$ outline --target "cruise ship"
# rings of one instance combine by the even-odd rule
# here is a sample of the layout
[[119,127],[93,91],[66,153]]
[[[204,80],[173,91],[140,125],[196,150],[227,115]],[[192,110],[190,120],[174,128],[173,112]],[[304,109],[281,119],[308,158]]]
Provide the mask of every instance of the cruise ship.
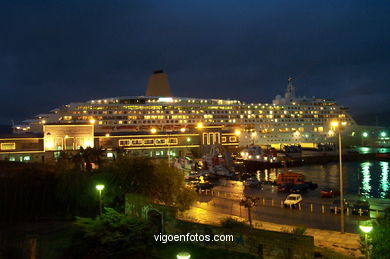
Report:
[[[39,114],[34,119],[25,121],[26,124],[14,126],[14,133],[24,133],[28,132],[39,133],[45,124],[84,124],[93,123],[95,134],[102,134],[147,132],[151,130],[162,132],[192,131],[201,125],[207,127],[221,127],[226,131],[235,132],[239,139],[239,146],[258,145],[267,145],[279,148],[283,145],[299,144],[303,147],[314,147],[321,143],[327,143],[334,133],[330,127],[331,120],[343,120],[349,125],[357,124],[348,113],[348,107],[338,106],[335,101],[321,98],[296,97],[292,77],[288,79],[287,88],[284,96],[277,95],[271,103],[248,103],[237,100],[209,99],[178,97],[172,97],[170,91],[167,75],[161,71],[157,71],[150,77],[146,96],[129,96],[99,99],[68,104],[53,110],[47,114]],[[220,143],[219,135],[207,141],[212,144]]]

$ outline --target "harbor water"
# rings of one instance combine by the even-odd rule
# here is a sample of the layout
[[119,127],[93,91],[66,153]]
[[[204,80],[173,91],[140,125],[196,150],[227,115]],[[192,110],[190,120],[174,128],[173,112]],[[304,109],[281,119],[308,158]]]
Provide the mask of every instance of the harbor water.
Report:
[[[343,178],[344,192],[348,195],[361,195],[367,198],[389,198],[390,196],[389,161],[376,161],[346,162],[343,163]],[[307,165],[299,167],[294,167],[290,169],[294,172],[304,174],[307,181],[311,181],[318,184],[319,187],[332,187],[339,188],[339,165],[336,161],[331,163],[316,165]],[[261,180],[270,181],[276,180],[277,174],[284,172],[284,168],[272,168],[257,172],[258,176]]]

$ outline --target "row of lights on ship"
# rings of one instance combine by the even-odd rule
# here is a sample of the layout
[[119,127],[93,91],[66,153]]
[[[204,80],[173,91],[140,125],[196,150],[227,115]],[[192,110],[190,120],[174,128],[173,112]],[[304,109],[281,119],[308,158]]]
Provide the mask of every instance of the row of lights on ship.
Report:
[[[332,121],[331,123],[331,127],[334,129],[339,127],[340,125],[343,127],[347,126],[347,122],[343,121],[342,122],[336,121]],[[385,138],[387,137],[387,133],[383,131],[384,132],[380,132],[380,136],[381,138]],[[196,127],[197,129],[201,129],[204,127],[203,123],[198,123]],[[241,134],[241,131],[238,129],[235,130],[235,135],[238,136],[242,135]],[[155,128],[153,128],[149,131],[153,134],[157,133],[157,129]],[[370,135],[366,132],[363,132],[362,135],[365,139],[366,138]],[[89,120],[90,124],[95,124],[96,120],[92,118],[92,119]],[[186,128],[181,128],[180,130],[183,134],[186,130]],[[44,119],[40,122],[43,124],[47,123],[46,122]],[[107,137],[111,136],[107,133],[106,136]]]

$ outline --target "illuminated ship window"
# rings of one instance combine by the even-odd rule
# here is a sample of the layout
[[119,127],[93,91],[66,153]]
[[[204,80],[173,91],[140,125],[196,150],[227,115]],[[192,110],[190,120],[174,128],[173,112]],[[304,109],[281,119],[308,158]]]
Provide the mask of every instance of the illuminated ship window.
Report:
[[227,139],[226,137],[221,137],[221,139],[222,143],[226,143]]

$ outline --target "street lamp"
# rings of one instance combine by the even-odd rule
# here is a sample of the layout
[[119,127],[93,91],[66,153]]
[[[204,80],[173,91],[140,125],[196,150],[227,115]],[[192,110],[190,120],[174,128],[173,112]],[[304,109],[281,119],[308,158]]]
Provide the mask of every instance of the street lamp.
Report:
[[372,231],[373,227],[371,226],[365,226],[361,225],[359,226],[361,230],[365,233],[365,257],[368,258],[369,258],[369,254],[368,241],[368,233]]
[[340,211],[341,209],[340,218],[340,231],[343,235],[344,231],[344,202],[343,183],[343,176],[342,157],[342,145],[341,128],[342,126],[346,126],[347,122],[341,122],[341,126],[338,121],[332,121],[331,124],[332,130],[336,130],[336,128],[338,133],[339,157],[339,166],[340,190]]
[[176,259],[190,259],[191,255],[190,253],[186,252],[181,252],[179,253],[178,253],[176,257],[178,258]]
[[202,124],[204,123],[201,122],[197,123],[197,127],[198,129],[202,129],[204,125]]
[[96,188],[99,192],[99,201],[100,215],[102,215],[102,200],[101,193],[105,186],[101,184],[97,185],[96,184]]

